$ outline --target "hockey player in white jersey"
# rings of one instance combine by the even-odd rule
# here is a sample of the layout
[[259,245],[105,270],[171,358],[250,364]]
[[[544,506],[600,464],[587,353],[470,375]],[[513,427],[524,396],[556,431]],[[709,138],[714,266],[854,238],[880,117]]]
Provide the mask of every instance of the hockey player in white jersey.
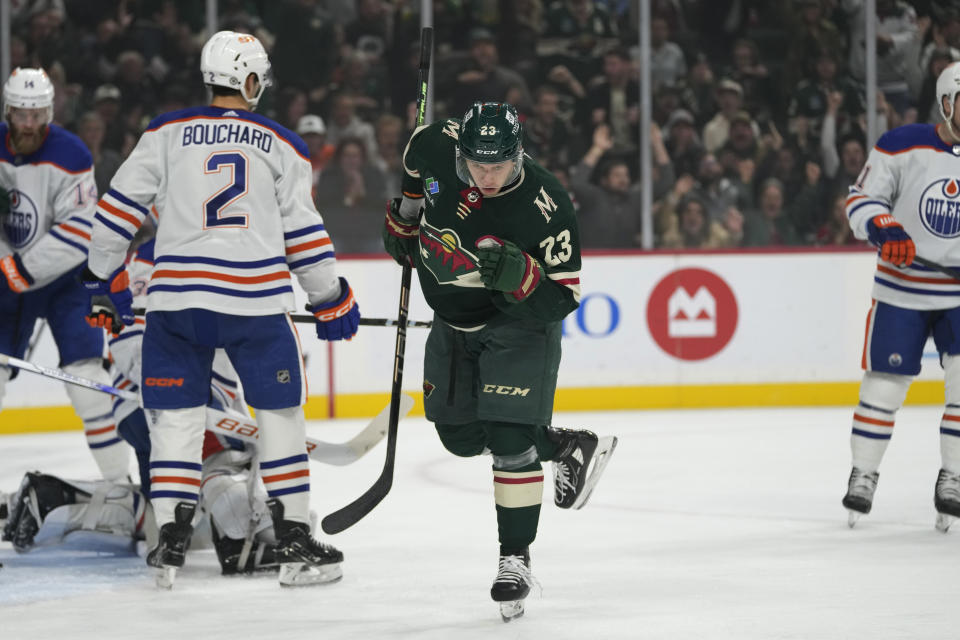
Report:
[[309,472],[302,405],[306,397],[306,384],[298,338],[288,313],[294,306],[291,271],[307,294],[315,315],[318,338],[329,340],[350,339],[358,330],[359,311],[347,281],[336,274],[333,245],[311,200],[309,151],[298,135],[251,111],[270,84],[270,63],[261,43],[253,36],[225,31],[214,34],[201,51],[201,74],[214,95],[210,105],[167,113],[153,120],[97,205],[89,263],[83,277],[91,297],[92,317],[111,331],[133,320],[123,256],[134,234],[148,215],[157,221],[155,268],[149,288],[147,323],[143,341],[142,395],[151,425],[151,501],[161,528],[159,545],[149,555],[148,564],[161,568],[168,581],[182,563],[198,498],[201,447],[214,350],[223,347],[237,371],[261,431],[259,464],[277,537],[281,585],[338,580],[342,553],[313,539],[309,530]]
[[850,526],[871,510],[880,464],[891,437],[896,413],[903,404],[909,385],[920,370],[922,351],[929,336],[935,341],[944,373],[946,405],[940,425],[941,468],[935,482],[934,502],[937,513],[937,528],[945,532],[953,519],[960,516],[960,280],[913,261],[915,256],[960,271],[960,72],[960,63],[946,67],[937,80],[936,90],[943,121],[939,125],[916,124],[899,127],[884,134],[877,142],[847,200],[848,220],[857,238],[870,240],[879,250],[862,360],[864,371],[851,434],[852,468],[843,505],[848,509]]
[[[23,358],[38,319],[46,318],[59,352],[61,368],[74,375],[109,384],[109,377],[101,365],[104,348],[102,333],[83,324],[89,300],[76,279],[87,255],[97,194],[91,154],[79,138],[52,123],[54,87],[42,69],[17,68],[3,86],[3,120],[0,127],[0,199],[8,206],[0,207],[0,353]],[[127,477],[129,462],[129,448],[118,436],[107,395],[68,384],[65,391],[83,424],[86,440],[103,476],[113,481]],[[0,400],[16,371],[0,366]]]

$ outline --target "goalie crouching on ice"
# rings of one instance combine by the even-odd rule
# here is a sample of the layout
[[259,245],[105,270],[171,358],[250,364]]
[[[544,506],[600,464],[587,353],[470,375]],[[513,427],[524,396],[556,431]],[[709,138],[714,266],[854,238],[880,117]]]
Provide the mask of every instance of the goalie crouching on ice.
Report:
[[[140,466],[141,485],[95,481],[69,480],[38,472],[28,472],[15,493],[0,501],[0,522],[3,526],[3,540],[12,542],[15,550],[22,553],[37,547],[59,544],[71,534],[84,531],[146,541],[148,549],[155,547],[158,534],[149,504],[150,486],[149,462],[150,452],[148,429],[143,411],[137,402],[115,398],[113,410],[118,431],[135,449]],[[204,438],[202,472],[199,490],[201,508],[193,520],[197,532],[192,541],[192,548],[204,547],[211,538],[224,575],[279,569],[274,552],[276,542],[263,488],[251,467],[255,457],[255,448],[236,439],[214,434],[208,431]],[[127,326],[109,341],[115,366],[114,385],[120,389],[139,390],[132,380],[140,380],[140,349],[145,323],[139,317],[134,325]],[[248,415],[237,377],[227,357],[220,351],[215,358],[208,407],[218,411],[230,410]],[[153,239],[139,247],[128,268],[136,307],[145,304],[146,289],[153,267]],[[201,533],[209,530],[209,538]]]

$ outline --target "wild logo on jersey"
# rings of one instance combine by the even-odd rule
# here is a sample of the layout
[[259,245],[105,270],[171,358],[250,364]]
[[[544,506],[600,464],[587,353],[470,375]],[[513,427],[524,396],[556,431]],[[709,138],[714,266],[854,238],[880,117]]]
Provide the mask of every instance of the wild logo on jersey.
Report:
[[457,233],[451,229],[438,229],[421,220],[419,233],[421,262],[434,276],[439,284],[454,284],[458,286],[482,287],[477,264],[477,256],[466,250],[463,246]]
[[944,238],[954,238],[960,236],[960,180],[953,178],[943,178],[932,183],[922,192],[919,202],[919,212],[921,220],[926,228],[934,235]]
[[35,237],[38,229],[39,213],[35,204],[24,192],[15,189],[10,192],[10,213],[3,217],[2,226],[5,236],[14,249],[21,248],[28,245]]

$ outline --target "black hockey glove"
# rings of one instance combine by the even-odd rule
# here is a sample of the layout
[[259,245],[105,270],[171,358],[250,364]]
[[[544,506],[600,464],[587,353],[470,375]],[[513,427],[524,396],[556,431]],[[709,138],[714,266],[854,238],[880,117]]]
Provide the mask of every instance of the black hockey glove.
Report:
[[419,226],[418,221],[409,222],[399,214],[399,209],[403,198],[395,198],[387,203],[386,215],[382,235],[384,248],[398,264],[414,266],[413,256],[419,249]]

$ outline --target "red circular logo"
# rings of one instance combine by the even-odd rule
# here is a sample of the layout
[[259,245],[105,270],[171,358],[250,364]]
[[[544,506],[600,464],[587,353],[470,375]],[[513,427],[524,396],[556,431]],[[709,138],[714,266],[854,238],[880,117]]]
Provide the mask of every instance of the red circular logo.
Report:
[[673,272],[664,277],[654,288],[648,301],[647,316],[648,327],[656,343],[667,353],[682,360],[702,360],[717,354],[728,344],[736,329],[738,318],[738,306],[732,290],[723,279],[709,271],[697,268],[685,268]]

